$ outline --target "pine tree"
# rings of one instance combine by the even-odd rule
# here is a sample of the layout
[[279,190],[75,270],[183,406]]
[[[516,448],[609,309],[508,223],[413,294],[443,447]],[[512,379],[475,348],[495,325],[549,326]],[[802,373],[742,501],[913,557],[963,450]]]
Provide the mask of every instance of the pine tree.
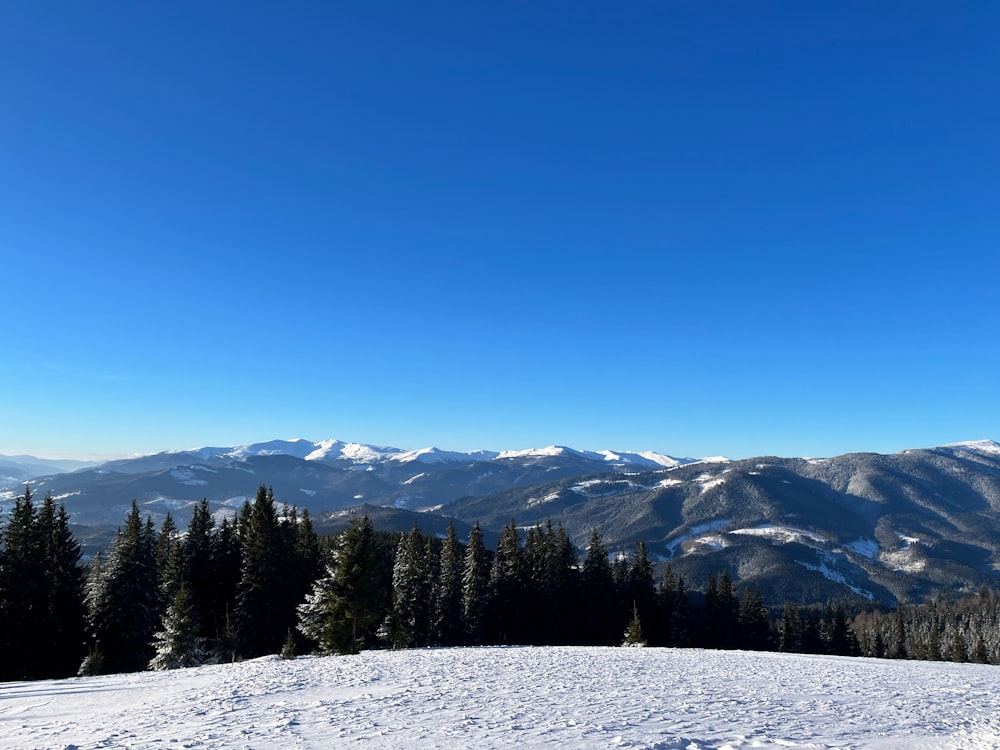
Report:
[[422,646],[428,643],[430,627],[428,603],[430,599],[429,561],[425,559],[426,546],[416,524],[410,533],[401,535],[396,552],[393,570],[392,589],[393,606],[390,614],[391,636],[394,648],[405,648],[413,645]]
[[46,678],[66,677],[74,674],[85,651],[84,571],[80,563],[82,554],[80,546],[70,530],[69,518],[62,504],[57,509],[51,494],[47,494],[38,517],[43,559],[41,573],[44,577],[44,587],[46,594],[45,617],[36,639],[45,646],[33,658],[35,676]]
[[525,589],[525,577],[520,540],[515,522],[513,518],[501,532],[491,568],[489,590],[489,599],[486,612],[487,638],[489,642],[503,644],[524,643],[524,613],[522,607]]
[[613,572],[609,561],[608,554],[595,527],[592,531],[583,565],[581,585],[581,597],[590,607],[583,626],[584,640],[587,644],[599,645],[612,645],[620,632]]
[[907,659],[909,656],[907,645],[907,631],[904,617],[902,607],[897,607],[891,645],[888,650],[888,657],[894,659]]
[[261,485],[246,519],[242,522],[241,531],[242,558],[241,577],[237,591],[234,621],[238,635],[240,655],[246,658],[279,653],[295,610],[288,612],[281,606],[285,598],[287,570],[282,566],[286,559],[287,540],[279,526],[272,490]]
[[738,621],[739,645],[743,648],[749,650],[765,650],[769,647],[770,635],[770,625],[759,587],[752,591],[744,588],[739,610]]
[[453,521],[450,522],[440,551],[439,575],[434,594],[434,607],[433,628],[434,638],[440,646],[458,646],[463,640],[462,601],[462,555]]
[[39,630],[44,626],[46,613],[44,604],[46,595],[41,569],[42,563],[42,548],[37,521],[37,515],[30,488],[26,485],[23,494],[16,498],[10,519],[0,537],[0,621],[0,649],[4,656],[0,670],[0,677],[7,679],[27,679],[33,677],[32,661],[41,644],[36,641]]
[[802,636],[802,620],[800,611],[786,601],[782,617],[779,623],[779,651],[801,653],[803,649]]
[[154,634],[153,641],[154,655],[149,663],[149,670],[162,670],[192,667],[204,663],[206,656],[204,641],[198,634],[197,623],[193,615],[193,601],[186,585],[182,582],[177,589],[163,617],[161,629]]
[[182,548],[180,536],[175,523],[169,511],[162,522],[156,541],[155,562],[157,583],[159,612],[164,613],[172,601],[175,594],[183,581],[182,574]]
[[192,586],[196,599],[196,607],[201,608],[200,602],[203,595],[206,601],[201,613],[205,634],[217,656],[217,661],[228,662],[234,658],[238,642],[233,614],[235,609],[237,592],[242,575],[242,544],[235,524],[224,518],[217,532],[211,535],[210,562],[207,576],[198,576],[194,567],[191,571],[192,579],[200,582]]
[[153,655],[151,647],[152,636],[158,624],[155,561],[155,534],[150,523],[142,524],[137,504],[133,501],[125,526],[117,534],[110,547],[107,558],[91,569],[87,595],[89,628],[93,652],[99,652],[103,657],[103,669],[110,673],[138,671],[146,668]]
[[689,638],[689,627],[691,616],[691,609],[683,577],[675,575],[672,565],[667,562],[657,589],[657,621],[659,625],[659,633],[655,644],[675,647],[687,645]]
[[633,604],[633,610],[632,617],[625,632],[623,646],[632,647],[642,647],[646,645],[646,641],[644,640],[641,625],[639,611],[637,605]]
[[653,624],[656,593],[652,565],[649,559],[647,547],[643,541],[636,542],[634,553],[629,563],[627,578],[626,598],[631,600],[633,610],[637,610],[644,620]]
[[305,602],[298,607],[299,621],[298,630],[317,645],[322,653],[357,653],[372,637],[372,626],[381,620],[389,608],[388,596],[389,582],[384,581],[373,528],[368,516],[353,518],[350,526],[338,539],[332,563],[327,566],[326,575],[315,583]]
[[462,587],[462,617],[466,630],[466,637],[469,643],[476,645],[483,643],[483,619],[489,594],[490,574],[490,564],[480,525],[477,521],[471,530],[463,564]]
[[210,513],[207,500],[203,499],[195,508],[180,546],[178,579],[188,590],[191,601],[192,615],[198,635],[207,641],[214,633],[211,621],[213,579],[216,574],[212,564],[212,531],[215,523]]

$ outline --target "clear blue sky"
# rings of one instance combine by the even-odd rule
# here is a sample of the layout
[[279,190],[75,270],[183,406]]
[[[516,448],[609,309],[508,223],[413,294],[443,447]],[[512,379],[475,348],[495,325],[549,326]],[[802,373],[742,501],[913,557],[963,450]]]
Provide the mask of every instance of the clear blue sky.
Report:
[[49,456],[112,455],[300,436],[454,450],[522,448],[552,444],[690,455],[830,455],[853,450],[890,451],[1000,435],[1000,52],[1000,5],[992,2],[367,2],[212,3],[0,2],[0,452]]

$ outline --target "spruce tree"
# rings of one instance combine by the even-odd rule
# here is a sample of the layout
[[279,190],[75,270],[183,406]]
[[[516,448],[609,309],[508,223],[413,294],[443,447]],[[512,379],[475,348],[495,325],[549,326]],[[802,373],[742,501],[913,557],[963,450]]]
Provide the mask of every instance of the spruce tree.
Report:
[[51,494],[47,494],[38,517],[38,522],[42,544],[42,570],[46,595],[44,623],[37,634],[37,641],[45,646],[34,657],[35,675],[45,678],[66,677],[74,674],[85,650],[84,570],[80,563],[82,554],[80,546],[70,530],[69,518],[62,504],[57,509]]
[[512,518],[501,532],[491,568],[489,591],[489,599],[486,612],[487,640],[492,643],[507,644],[524,642],[525,613],[523,609],[525,575],[520,540],[515,522]]
[[430,598],[429,561],[425,559],[426,546],[416,523],[410,533],[401,535],[396,551],[393,569],[392,588],[393,605],[390,615],[390,632],[394,648],[402,648],[427,645],[430,632],[429,610],[428,605]]
[[234,658],[237,646],[236,628],[234,618],[237,592],[241,578],[242,558],[242,546],[236,524],[224,518],[218,530],[211,537],[209,575],[196,578],[196,569],[192,568],[192,580],[201,580],[198,584],[193,586],[197,607],[201,607],[201,590],[205,589],[204,597],[207,601],[201,613],[204,628],[219,661],[228,662]]
[[482,529],[477,521],[471,530],[463,564],[462,585],[462,618],[465,625],[467,641],[473,645],[480,645],[484,639],[483,619],[489,594],[490,566],[488,555],[484,542]]
[[799,653],[803,651],[802,634],[802,623],[801,614],[799,610],[786,602],[784,606],[783,614],[779,624],[779,651]]
[[91,569],[88,585],[88,624],[92,651],[103,655],[103,669],[109,673],[137,671],[145,669],[153,655],[151,647],[152,636],[158,624],[155,560],[155,532],[151,532],[151,523],[142,523],[137,504],[133,501],[124,528],[119,530],[110,547],[107,558]]
[[623,646],[632,647],[642,647],[646,645],[643,634],[638,606],[633,604],[632,616],[624,635]]
[[584,622],[585,642],[594,645],[613,645],[619,634],[617,603],[613,574],[607,551],[600,539],[596,527],[592,531],[583,565],[581,585],[582,589],[582,600],[588,603],[589,611]]
[[438,578],[434,591],[433,633],[436,644],[444,646],[453,646],[461,644],[463,640],[462,601],[462,553],[453,522],[450,521],[441,547]]
[[37,522],[37,515],[30,488],[26,484],[23,495],[16,497],[10,520],[3,529],[0,550],[0,647],[4,656],[0,664],[0,677],[7,679],[27,679],[33,676],[34,668],[32,662],[41,644],[36,639],[46,620],[46,594],[42,566],[43,549]]
[[752,591],[744,588],[739,608],[738,621],[738,644],[741,648],[749,650],[767,650],[770,644],[770,624],[768,618],[768,614],[758,587]]
[[186,585],[182,582],[178,587],[163,617],[161,629],[154,634],[153,641],[154,655],[149,663],[149,670],[162,670],[192,667],[204,663],[206,656],[204,640],[198,634],[198,626],[194,616],[193,600]]
[[389,609],[389,582],[384,580],[373,527],[368,516],[353,519],[350,527],[339,536],[332,561],[327,567],[325,576],[317,581],[303,603],[298,606],[298,629],[304,636],[317,644],[322,653],[358,653],[373,637],[373,626],[380,621]]
[[237,630],[239,654],[246,659],[268,654],[276,654],[280,651],[295,610],[287,613],[282,606],[286,592],[286,539],[279,526],[272,490],[261,485],[241,529],[242,564],[240,580],[237,591],[234,621]]
[[628,566],[626,590],[626,601],[631,600],[633,610],[637,610],[639,614],[646,622],[651,624],[655,622],[653,615],[655,607],[655,585],[652,565],[648,556],[648,550],[644,542],[638,541],[635,546],[635,550]]

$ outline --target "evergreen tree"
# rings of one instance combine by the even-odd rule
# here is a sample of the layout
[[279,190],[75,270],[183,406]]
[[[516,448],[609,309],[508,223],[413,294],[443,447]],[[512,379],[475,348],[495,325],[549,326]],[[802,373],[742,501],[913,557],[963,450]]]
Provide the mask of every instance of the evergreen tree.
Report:
[[44,646],[33,655],[34,676],[45,678],[67,677],[74,674],[85,651],[85,612],[83,595],[84,572],[80,562],[82,554],[80,546],[70,530],[69,518],[62,504],[57,509],[51,494],[47,494],[38,518],[42,547],[42,566],[39,573],[44,577],[45,605],[45,616],[35,640]]
[[739,609],[738,622],[739,643],[740,647],[749,650],[767,650],[770,644],[770,624],[768,618],[768,614],[758,586],[755,590],[744,589]]
[[[572,632],[577,626],[576,610],[579,599],[579,570],[576,549],[560,523],[551,542],[552,552],[549,570],[547,609],[551,633],[548,643],[561,644],[573,642]],[[547,539],[552,536],[551,522],[548,522],[546,532]]]
[[892,636],[892,642],[888,651],[888,657],[895,659],[905,659],[909,658],[907,646],[907,632],[902,607],[897,607],[895,621]]
[[357,653],[372,637],[373,625],[380,621],[389,608],[388,596],[389,582],[384,580],[374,532],[368,516],[354,518],[349,528],[339,536],[331,565],[327,566],[326,575],[315,583],[305,602],[298,607],[300,632],[317,645],[322,653]]
[[625,632],[623,646],[634,647],[641,647],[646,645],[643,635],[638,607],[633,604],[633,615]]
[[192,667],[204,663],[206,656],[204,641],[198,634],[198,626],[193,614],[193,601],[186,585],[182,582],[177,589],[163,617],[162,628],[154,634],[153,641],[154,655],[149,663],[149,670],[162,670]]
[[[211,535],[209,576],[197,576],[198,583],[193,588],[197,608],[203,607],[200,602],[203,595],[207,601],[201,613],[205,633],[219,661],[228,662],[235,657],[238,640],[234,620],[234,614],[237,592],[241,578],[242,558],[242,547],[236,524],[224,518],[217,532]],[[192,580],[195,580],[196,569],[192,567]]]
[[965,662],[969,661],[969,654],[967,644],[963,634],[960,630],[956,628],[953,638],[950,656],[950,660],[956,662]]
[[390,632],[394,648],[402,648],[427,645],[430,633],[429,609],[430,591],[429,561],[425,558],[426,546],[416,523],[410,533],[401,535],[396,552],[393,570],[392,589],[393,606],[390,615]]
[[203,499],[195,508],[180,546],[179,580],[187,589],[190,595],[192,614],[197,634],[206,641],[214,635],[214,627],[211,619],[213,582],[217,572],[213,570],[212,549],[212,531],[215,523],[210,513],[207,500]]
[[44,579],[41,574],[42,548],[36,512],[30,487],[26,485],[23,494],[16,498],[9,522],[3,530],[0,557],[0,645],[4,657],[0,667],[0,675],[5,679],[27,679],[33,676],[32,661],[40,644],[36,642],[36,636],[46,621]]
[[463,564],[462,587],[462,617],[466,630],[466,637],[469,643],[476,645],[483,643],[483,619],[489,594],[490,578],[490,564],[480,525],[477,521],[471,530]]
[[261,485],[246,519],[242,522],[241,531],[242,558],[241,577],[237,590],[234,620],[237,632],[239,654],[248,658],[279,653],[295,611],[287,612],[283,606],[286,595],[286,584],[287,539],[279,525],[272,490]]
[[800,653],[803,651],[802,634],[803,627],[800,611],[786,601],[782,617],[779,623],[779,651],[786,652],[796,652]]
[[142,524],[137,504],[133,501],[124,528],[119,530],[109,549],[108,556],[89,572],[93,579],[87,582],[88,623],[93,651],[103,656],[103,669],[109,673],[138,671],[146,668],[153,655],[150,643],[158,623],[155,560],[155,536],[150,523]]
[[463,643],[462,599],[462,554],[453,522],[450,522],[440,551],[439,575],[434,594],[434,606],[433,631],[436,642],[443,646],[454,646]]
[[158,594],[158,605],[161,613],[165,613],[175,594],[183,581],[182,574],[182,547],[179,532],[169,511],[163,520],[156,542],[155,562]]
[[656,592],[652,565],[648,556],[648,550],[644,542],[638,541],[628,567],[626,597],[631,602],[633,610],[637,610],[640,616],[648,623],[654,623],[656,619],[652,616],[655,610]]
[[524,612],[522,607],[525,589],[525,573],[523,565],[521,544],[516,525],[513,519],[501,531],[491,569],[487,610],[487,640],[492,643],[508,644],[524,642]]
[[620,632],[619,628],[616,595],[612,568],[605,548],[595,527],[592,531],[583,565],[581,587],[581,597],[589,606],[589,611],[583,624],[584,642],[595,645],[612,645]]

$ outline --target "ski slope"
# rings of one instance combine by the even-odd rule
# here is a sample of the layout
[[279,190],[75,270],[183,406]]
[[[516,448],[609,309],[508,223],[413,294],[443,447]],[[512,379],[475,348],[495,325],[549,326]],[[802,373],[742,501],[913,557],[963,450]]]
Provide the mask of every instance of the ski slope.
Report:
[[290,662],[270,657],[234,664],[164,672],[0,684],[0,748],[340,748],[635,748],[693,750],[705,748],[1000,748],[1000,668],[993,666],[742,652],[661,649],[512,647],[368,652],[352,657],[303,657]]

